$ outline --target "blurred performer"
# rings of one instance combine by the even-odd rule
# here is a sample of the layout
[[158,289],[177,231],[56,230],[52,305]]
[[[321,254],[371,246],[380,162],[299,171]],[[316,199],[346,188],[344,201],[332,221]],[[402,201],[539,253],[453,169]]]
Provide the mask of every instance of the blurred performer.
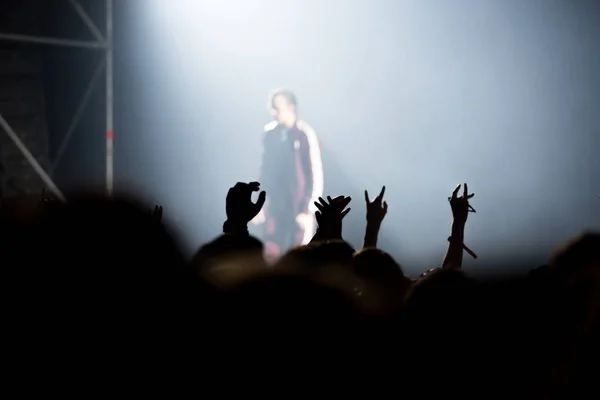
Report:
[[296,97],[290,90],[280,89],[270,93],[268,106],[275,120],[266,125],[263,146],[264,150],[260,175],[261,186],[267,193],[267,203],[254,222],[263,225],[263,238],[269,255],[276,256],[295,245],[308,243],[315,232],[314,203],[323,193],[323,174],[320,147],[316,133],[307,123],[298,119]]

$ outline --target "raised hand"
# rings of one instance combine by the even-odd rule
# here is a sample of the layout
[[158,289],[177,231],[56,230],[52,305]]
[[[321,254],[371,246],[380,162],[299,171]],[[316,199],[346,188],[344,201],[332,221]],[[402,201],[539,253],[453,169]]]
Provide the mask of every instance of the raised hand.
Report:
[[351,210],[350,208],[346,209],[351,200],[351,197],[339,196],[333,199],[329,195],[326,202],[321,196],[316,203],[315,201],[314,203],[318,210],[315,214],[319,228],[318,236],[320,240],[331,239],[338,239],[342,237],[342,220]]
[[386,188],[387,187],[383,186],[379,195],[371,202],[369,198],[368,192],[369,191],[365,190],[365,199],[367,211],[366,217],[368,223],[381,224],[387,213],[388,206],[387,202],[383,201],[383,197],[385,193]]
[[469,204],[469,200],[474,197],[474,194],[469,194],[467,185],[465,182],[464,187],[463,195],[459,197],[458,195],[461,185],[457,185],[448,200],[450,204],[453,216],[453,220],[450,237],[448,238],[449,244],[448,249],[442,264],[443,268],[462,268],[462,258],[463,250],[467,251],[475,260],[478,256],[464,244],[464,231],[469,212],[475,212],[475,209]]
[[260,183],[256,182],[246,183],[238,182],[235,186],[229,189],[226,200],[226,211],[228,221],[234,222],[237,224],[246,224],[258,215],[266,200],[266,191],[261,191],[256,202],[252,202],[252,193],[260,190]]
[[378,196],[371,202],[367,190],[365,190],[365,199],[367,211],[366,215],[367,223],[363,245],[363,248],[377,247],[378,236],[382,221],[387,213],[387,202],[383,201],[383,197],[385,193],[385,186],[383,186]]
[[318,210],[315,214],[318,222],[319,221],[327,222],[328,219],[342,220],[351,210],[351,208],[346,209],[346,206],[351,202],[351,197],[339,196],[333,199],[329,195],[326,202],[322,197],[319,197],[318,201],[314,203]]
[[470,212],[476,212],[474,208],[469,204],[469,200],[474,197],[474,194],[468,194],[468,187],[466,183],[464,183],[464,190],[462,196],[458,197],[458,193],[462,185],[457,185],[452,194],[448,199],[452,210],[453,217],[456,222],[463,223],[467,221],[469,211]]
[[158,223],[162,223],[163,209],[163,207],[161,206],[155,205],[153,210],[150,210],[150,215],[153,220]]

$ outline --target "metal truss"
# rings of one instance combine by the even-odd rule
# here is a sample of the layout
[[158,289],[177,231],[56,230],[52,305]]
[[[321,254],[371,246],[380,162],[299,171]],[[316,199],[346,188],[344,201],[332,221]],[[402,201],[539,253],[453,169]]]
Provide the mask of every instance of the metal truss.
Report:
[[72,117],[67,131],[59,147],[55,158],[52,163],[51,170],[47,172],[43,168],[0,112],[0,125],[4,130],[49,190],[60,200],[65,201],[64,196],[51,177],[59,164],[86,107],[96,84],[102,75],[104,75],[106,98],[105,114],[106,134],[106,191],[108,195],[112,195],[114,183],[114,98],[113,91],[114,84],[113,61],[113,10],[114,0],[104,0],[106,13],[105,34],[103,35],[97,25],[77,0],[65,0],[69,2],[79,17],[87,27],[95,39],[92,41],[76,40],[39,36],[8,33],[0,33],[0,40],[24,43],[88,49],[102,52],[104,56],[90,79],[79,104]]

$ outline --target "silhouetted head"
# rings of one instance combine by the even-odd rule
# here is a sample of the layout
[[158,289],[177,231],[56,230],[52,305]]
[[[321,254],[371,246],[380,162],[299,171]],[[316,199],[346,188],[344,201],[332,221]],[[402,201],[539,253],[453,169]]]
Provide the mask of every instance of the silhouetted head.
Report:
[[466,276],[462,270],[454,269],[437,268],[421,276],[409,289],[405,301],[405,309],[411,316],[421,320],[435,321],[436,324],[448,325],[464,323],[464,318],[470,316],[470,310],[473,306],[475,290],[477,286],[476,281]]
[[388,314],[398,312],[402,305],[403,299],[411,284],[411,280],[405,276],[400,265],[387,253],[379,249],[372,248],[361,250],[355,253],[353,267],[354,272],[360,280],[355,288],[355,291],[361,299],[361,303],[373,311]]
[[299,246],[292,249],[281,258],[278,263],[280,267],[302,271],[314,270],[314,271],[333,266],[341,266],[350,270],[352,263],[352,258],[354,250],[347,242],[340,240],[335,240],[308,244],[304,246]]
[[197,275],[202,277],[217,285],[225,284],[226,285],[244,278],[257,272],[261,272],[266,266],[263,254],[263,243],[259,240],[251,236],[242,236],[225,234],[218,237],[200,248],[193,257],[190,262],[192,268]]
[[78,354],[95,354],[89,359],[95,359],[96,355],[124,349],[130,354],[149,348],[158,349],[166,343],[184,343],[181,333],[192,332],[202,317],[199,310],[204,296],[203,288],[190,274],[176,242],[161,223],[148,214],[146,206],[126,198],[89,195],[72,196],[67,204],[60,203],[46,210],[28,229],[27,238],[31,250],[19,253],[19,273],[12,282],[13,304],[19,304],[19,323],[10,324],[32,333],[37,333],[37,337],[27,343],[36,342],[41,351],[60,349],[61,357]]
[[549,267],[556,287],[561,289],[562,294],[559,296],[566,319],[565,325],[571,324],[578,329],[589,331],[594,326],[600,325],[600,276],[600,234],[586,233],[573,239],[555,253],[551,260]]
[[119,297],[145,299],[149,296],[156,298],[158,293],[180,293],[180,283],[186,279],[186,264],[176,242],[162,224],[157,223],[140,203],[127,198],[114,197],[110,199],[99,196],[85,194],[79,197],[73,197],[68,204],[60,204],[45,212],[32,229],[29,239],[36,250],[25,255],[34,274],[46,281],[46,286],[64,294],[70,291],[73,297],[82,297],[110,295],[111,299]]
[[[279,335],[283,333],[277,329],[294,327],[294,329],[285,331],[285,335],[295,334],[297,330],[312,330],[318,327],[322,336],[325,325],[330,329],[340,329],[343,324],[351,321],[355,315],[355,311],[352,301],[342,292],[330,286],[318,282],[307,276],[273,270],[260,276],[256,276],[224,292],[225,308],[223,312],[228,323],[239,324],[243,327],[251,327],[254,333],[261,332],[261,336]],[[243,331],[234,330],[239,333]]]
[[291,250],[282,257],[274,267],[308,275],[320,281],[340,288],[349,293],[351,292],[353,285],[352,262],[352,257],[354,250],[347,242],[339,240],[320,242],[298,247]]
[[594,233],[586,233],[576,237],[557,250],[552,257],[550,264],[550,270],[555,274],[565,280],[575,280],[582,277],[596,274],[600,265],[600,234]]
[[352,354],[354,362],[356,355],[352,351],[353,335],[359,332],[360,316],[356,311],[353,301],[344,292],[302,274],[290,274],[280,271],[272,270],[221,292],[221,306],[218,318],[211,330],[218,332],[219,340],[226,345],[218,347],[223,359],[236,359],[234,368],[242,368],[244,374],[255,373],[257,360],[266,365],[275,366],[271,375],[275,374],[280,382],[279,375],[301,382],[306,376],[305,366],[310,365],[310,382],[315,373],[323,376],[334,371],[338,374],[344,365],[356,367],[354,363],[341,363],[342,357]]
[[405,277],[401,267],[389,254],[381,250],[373,248],[360,250],[354,254],[354,270],[356,274],[362,277],[371,279],[384,280],[394,279],[399,280]]

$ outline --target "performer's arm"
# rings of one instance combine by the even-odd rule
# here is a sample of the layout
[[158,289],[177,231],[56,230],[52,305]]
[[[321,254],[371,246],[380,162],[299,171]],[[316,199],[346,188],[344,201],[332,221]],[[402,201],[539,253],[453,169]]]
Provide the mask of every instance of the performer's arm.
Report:
[[305,188],[305,198],[304,200],[308,211],[315,212],[314,202],[323,195],[323,172],[321,155],[319,141],[315,132],[309,125],[302,121],[298,121],[298,127],[304,134],[302,137],[300,148],[302,157],[302,167],[306,183]]

